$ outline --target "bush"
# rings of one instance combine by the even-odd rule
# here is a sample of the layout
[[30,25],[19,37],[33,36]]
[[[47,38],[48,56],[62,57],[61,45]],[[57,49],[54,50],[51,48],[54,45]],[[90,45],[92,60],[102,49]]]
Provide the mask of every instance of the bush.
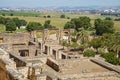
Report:
[[50,14],[49,16],[48,14],[47,18],[51,18]]
[[63,14],[59,17],[61,18],[65,18],[65,15]]
[[110,17],[106,17],[105,20],[112,20],[112,18]]
[[46,16],[42,16],[45,18],[46,18]]
[[91,50],[88,50],[84,51],[84,52],[83,56],[86,57],[95,57],[95,53],[96,55],[95,51]]
[[101,54],[101,58],[102,56],[105,60],[105,61],[115,65],[119,64],[119,58],[117,58],[116,54],[112,52],[108,53]]
[[11,32],[16,30],[16,25],[14,21],[12,20],[6,23],[6,31],[10,31]]
[[116,54],[112,52],[108,53],[105,53],[101,54],[101,57],[105,58],[105,59],[113,57],[116,57]]
[[120,21],[120,18],[116,19],[113,21]]
[[107,58],[106,61],[114,65],[118,65],[119,63],[119,59],[116,57],[109,57],[111,58]]

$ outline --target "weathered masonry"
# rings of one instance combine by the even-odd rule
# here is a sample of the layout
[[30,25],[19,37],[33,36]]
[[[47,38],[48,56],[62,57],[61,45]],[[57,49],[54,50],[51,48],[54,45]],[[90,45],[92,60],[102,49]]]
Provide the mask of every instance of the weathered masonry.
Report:
[[34,31],[30,33],[22,33],[10,34],[4,33],[0,34],[0,80],[120,80],[120,69],[115,66],[110,64],[106,62],[102,59],[97,57],[98,58],[87,58],[82,56],[81,53],[82,52],[76,53],[72,51],[68,51],[61,46],[60,43],[62,40],[66,40],[67,42],[71,42],[71,35],[69,35],[75,31],[71,29],[67,30],[51,29],[46,29],[42,31]]

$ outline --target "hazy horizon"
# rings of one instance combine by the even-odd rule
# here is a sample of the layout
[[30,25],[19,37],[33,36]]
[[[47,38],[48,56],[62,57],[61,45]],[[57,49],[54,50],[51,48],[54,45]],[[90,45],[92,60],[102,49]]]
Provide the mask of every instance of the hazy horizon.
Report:
[[88,0],[83,0],[85,1],[77,0],[23,0],[25,1],[21,0],[0,0],[0,7],[20,7],[18,8],[23,7],[33,8],[36,7],[47,7],[51,6],[60,7],[64,6],[69,7],[74,7],[81,6],[85,7],[90,6],[120,6],[120,0],[90,0],[92,1]]

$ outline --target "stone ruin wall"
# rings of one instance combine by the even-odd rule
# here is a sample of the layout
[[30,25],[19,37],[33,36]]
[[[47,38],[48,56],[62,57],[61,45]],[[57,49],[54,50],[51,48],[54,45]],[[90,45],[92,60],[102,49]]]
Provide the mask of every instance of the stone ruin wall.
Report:
[[67,75],[68,74],[64,75],[59,76],[59,80],[119,80],[120,78],[119,74],[118,74],[114,72],[98,72],[96,73],[87,73],[77,74],[73,74],[69,75],[71,74]]
[[29,56],[32,57],[36,55],[34,54],[38,51],[37,50],[35,43],[34,45],[29,45],[29,41],[33,40],[32,39],[30,36],[30,34],[23,33],[9,34],[5,33],[1,33],[0,36],[0,40],[2,40],[0,46],[1,48],[7,51],[20,56],[19,50],[28,50],[29,52]]
[[13,44],[19,44],[17,43],[24,44],[28,44],[28,42],[30,39],[30,38],[29,34],[22,33],[10,34],[5,33],[1,33],[0,35],[0,39],[4,40],[2,42],[2,43]]
[[29,57],[34,57],[37,50],[38,49],[34,46],[36,45],[25,46],[27,45],[19,45],[17,46],[18,45],[12,47],[12,52],[15,54],[20,56],[19,50],[28,50],[29,54]]
[[47,59],[47,60],[46,64],[52,68],[56,71],[58,72],[60,69],[59,70],[59,65],[52,60],[54,59]]

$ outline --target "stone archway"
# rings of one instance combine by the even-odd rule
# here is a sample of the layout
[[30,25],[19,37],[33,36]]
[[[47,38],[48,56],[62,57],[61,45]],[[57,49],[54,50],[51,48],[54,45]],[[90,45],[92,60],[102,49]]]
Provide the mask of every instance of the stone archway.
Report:
[[59,38],[59,30],[57,29],[50,29],[52,30],[48,30],[47,40],[48,39],[58,40]]
[[61,33],[61,40],[66,40],[69,44],[71,41],[71,33],[75,32],[74,31],[74,29],[64,29]]
[[[42,31],[40,30],[33,32],[33,35],[36,35],[36,37],[42,38],[43,43],[44,42],[49,39],[58,40],[60,41],[64,39],[62,38],[66,35],[69,42],[70,40],[70,36],[72,32],[73,34],[74,30],[75,29],[66,29],[62,30],[56,29],[45,29]],[[54,37],[54,38],[50,36],[52,35],[50,34],[55,34],[53,35]]]
[[43,31],[39,30],[40,31],[36,31],[36,38],[42,38],[43,36]]

